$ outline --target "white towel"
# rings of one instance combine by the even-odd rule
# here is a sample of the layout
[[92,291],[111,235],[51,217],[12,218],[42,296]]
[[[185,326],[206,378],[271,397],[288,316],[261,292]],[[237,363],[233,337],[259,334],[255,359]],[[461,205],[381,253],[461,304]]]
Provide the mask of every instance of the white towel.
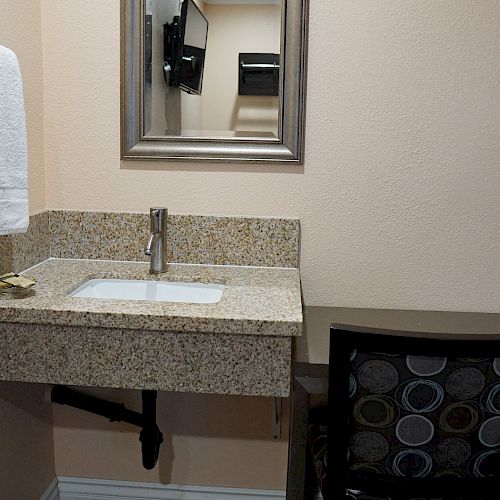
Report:
[[26,232],[29,223],[27,165],[27,144],[22,80],[17,57],[12,51],[0,45],[0,235]]

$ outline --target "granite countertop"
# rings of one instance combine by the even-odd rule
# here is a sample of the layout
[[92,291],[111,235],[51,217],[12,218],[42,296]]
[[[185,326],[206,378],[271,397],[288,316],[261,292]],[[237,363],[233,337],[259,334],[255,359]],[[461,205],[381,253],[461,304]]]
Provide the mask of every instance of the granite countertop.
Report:
[[[216,333],[251,335],[264,335],[288,337],[302,335],[302,310],[299,271],[293,268],[276,268],[170,264],[167,272],[157,276],[149,275],[149,263],[64,259],[49,259],[28,270],[25,274],[38,280],[35,296],[17,300],[0,300],[0,322],[50,324],[56,325],[117,328],[179,332]],[[195,304],[83,298],[72,297],[68,294],[86,281],[95,278],[137,279],[171,281],[221,283],[225,285],[223,296],[218,304]]]

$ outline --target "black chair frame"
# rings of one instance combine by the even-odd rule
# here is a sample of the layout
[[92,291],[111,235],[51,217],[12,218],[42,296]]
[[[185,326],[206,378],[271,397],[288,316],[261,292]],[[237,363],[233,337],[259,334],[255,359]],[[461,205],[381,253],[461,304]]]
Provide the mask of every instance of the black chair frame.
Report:
[[[362,491],[383,499],[387,497],[398,499],[417,498],[440,498],[444,500],[458,500],[462,498],[483,500],[500,498],[500,470],[498,478],[401,478],[357,479],[348,476],[346,456],[350,437],[348,430],[350,410],[349,391],[350,355],[355,348],[367,352],[377,352],[400,353],[436,357],[500,357],[500,336],[494,340],[491,335],[480,335],[454,336],[448,335],[375,329],[335,324],[331,326],[330,340],[328,448],[328,482],[329,500],[341,500],[352,498],[346,495],[346,490]],[[331,431],[338,428],[338,433]]]

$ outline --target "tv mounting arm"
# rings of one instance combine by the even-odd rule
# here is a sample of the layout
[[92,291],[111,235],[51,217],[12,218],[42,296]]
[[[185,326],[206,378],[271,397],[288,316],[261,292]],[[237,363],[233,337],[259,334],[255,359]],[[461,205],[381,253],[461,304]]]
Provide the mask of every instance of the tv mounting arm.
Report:
[[163,33],[164,37],[163,42],[163,56],[164,62],[163,67],[165,83],[168,86],[178,87],[180,80],[180,68],[177,62],[181,56],[183,39],[182,38],[180,24],[180,16],[175,16],[172,21],[172,23],[165,23],[163,27]]

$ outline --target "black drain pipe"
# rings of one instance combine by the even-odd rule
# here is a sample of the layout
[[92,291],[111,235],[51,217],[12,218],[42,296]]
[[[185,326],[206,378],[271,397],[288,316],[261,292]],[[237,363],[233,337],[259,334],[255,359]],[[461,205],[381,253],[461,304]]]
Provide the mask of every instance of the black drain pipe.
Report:
[[143,466],[148,470],[150,470],[154,468],[158,459],[160,446],[163,441],[163,437],[156,423],[156,407],[157,391],[148,390],[142,390],[142,409],[143,424],[140,436]]
[[156,407],[157,391],[151,390],[142,390],[142,413],[140,413],[127,409],[124,404],[112,402],[76,391],[65,386],[53,386],[51,393],[51,398],[52,402],[63,405],[67,405],[81,410],[108,418],[112,422],[118,422],[122,421],[141,428],[140,437],[142,453],[142,464],[148,471],[154,468],[158,459],[160,446],[163,441],[163,437],[156,423]]

